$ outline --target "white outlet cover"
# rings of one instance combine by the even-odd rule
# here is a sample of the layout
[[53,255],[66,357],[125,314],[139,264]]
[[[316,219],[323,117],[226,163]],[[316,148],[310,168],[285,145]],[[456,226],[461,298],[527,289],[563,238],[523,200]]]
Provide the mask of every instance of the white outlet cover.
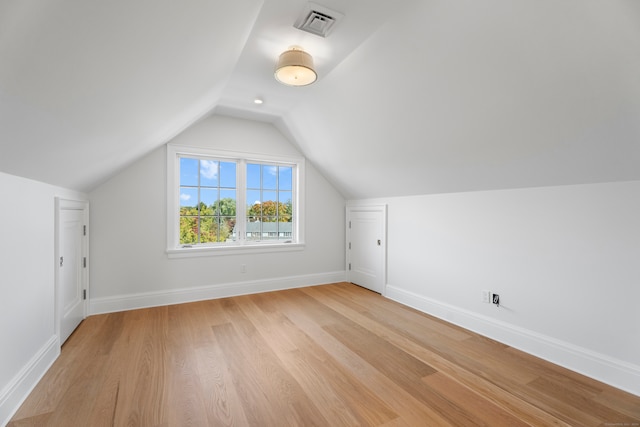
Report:
[[482,302],[485,303],[490,303],[491,301],[491,291],[485,290],[483,290],[482,293]]

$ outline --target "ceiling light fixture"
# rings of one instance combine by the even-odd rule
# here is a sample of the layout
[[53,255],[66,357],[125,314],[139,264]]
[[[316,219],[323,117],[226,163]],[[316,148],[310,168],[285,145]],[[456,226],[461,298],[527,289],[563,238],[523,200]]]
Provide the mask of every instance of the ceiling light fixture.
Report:
[[315,82],[317,78],[317,74],[314,69],[313,59],[310,54],[298,47],[292,47],[280,55],[275,72],[275,78],[281,83],[291,86],[305,86]]

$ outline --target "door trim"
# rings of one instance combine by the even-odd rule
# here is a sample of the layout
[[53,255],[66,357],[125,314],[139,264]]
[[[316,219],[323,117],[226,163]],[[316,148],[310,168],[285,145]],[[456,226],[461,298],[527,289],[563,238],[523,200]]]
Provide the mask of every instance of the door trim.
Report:
[[382,265],[381,271],[382,279],[382,286],[381,295],[386,297],[387,277],[387,204],[382,204],[380,205],[350,205],[346,206],[346,219],[345,223],[346,231],[345,237],[346,269],[346,273],[347,281],[351,282],[351,274],[349,268],[351,253],[349,247],[349,243],[351,239],[350,233],[350,224],[352,212],[377,212],[381,213],[382,219],[382,248],[381,259],[380,261]]
[[82,289],[86,291],[87,298],[83,300],[83,319],[87,317],[89,304],[89,205],[88,201],[67,199],[55,197],[55,250],[54,263],[55,267],[54,302],[55,332],[59,348],[63,344],[60,339],[61,325],[60,288],[61,274],[59,261],[61,254],[60,242],[61,230],[61,212],[65,210],[75,210],[83,212],[83,221],[86,228],[86,233],[83,237],[82,242],[82,256],[87,258],[87,262],[86,267],[82,269],[81,279],[82,285]]

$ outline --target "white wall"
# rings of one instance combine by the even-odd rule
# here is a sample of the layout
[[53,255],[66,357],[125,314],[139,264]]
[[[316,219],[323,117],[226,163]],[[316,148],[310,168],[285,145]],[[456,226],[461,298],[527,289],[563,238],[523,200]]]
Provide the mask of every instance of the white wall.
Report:
[[[303,251],[265,254],[223,255],[182,259],[168,259],[166,253],[166,148],[162,146],[90,193],[92,234],[90,251],[92,255],[91,272],[91,312],[96,313],[172,303],[290,287],[344,280],[344,199],[307,161],[306,170],[306,246]],[[271,124],[219,116],[212,116],[193,126],[174,139],[172,143],[247,152],[288,155],[300,155],[291,143]],[[246,265],[246,273],[241,272],[241,264]]]
[[[640,181],[629,182],[433,195],[384,199],[350,201],[348,205],[388,203],[388,269],[386,295],[397,300],[580,372],[640,395],[640,323],[638,319],[640,295]],[[481,302],[481,290],[489,290],[501,295],[500,308]]]
[[54,294],[55,276],[55,196],[82,201],[87,197],[83,194],[0,172],[0,199],[2,203],[0,210],[0,341],[2,345],[0,352],[0,426],[5,424],[59,353],[59,343],[56,335],[54,314],[55,306]]

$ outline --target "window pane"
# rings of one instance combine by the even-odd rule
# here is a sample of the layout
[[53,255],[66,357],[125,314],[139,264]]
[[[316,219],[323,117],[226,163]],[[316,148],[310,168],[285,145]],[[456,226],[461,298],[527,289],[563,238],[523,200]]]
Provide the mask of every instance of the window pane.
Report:
[[213,160],[206,160],[202,159],[200,162],[200,186],[212,186],[214,187],[218,185],[218,172],[219,174],[218,166],[218,162]]
[[291,240],[293,236],[292,233],[292,223],[290,222],[282,222],[280,223],[279,224],[279,239],[282,240]]
[[291,204],[292,202],[292,192],[287,190],[288,191],[284,191],[280,190],[278,194],[278,200],[282,203],[287,204]]
[[292,190],[292,167],[287,167],[279,166],[279,179],[278,186],[279,190]]
[[220,190],[220,198],[219,205],[218,214],[224,216],[236,216],[236,190]]
[[276,191],[263,191],[262,196],[263,200],[262,201],[263,203],[267,201],[271,201],[275,202],[277,199]]
[[233,162],[220,162],[220,186],[228,188],[236,188],[236,164]]
[[216,215],[215,207],[217,206],[218,191],[215,187],[214,189],[208,188],[202,188],[200,191],[200,215],[207,216]]
[[198,186],[198,166],[199,162],[197,159],[185,158],[180,158],[180,186]]
[[246,240],[251,241],[261,240],[262,224],[260,221],[248,221],[246,224]]
[[197,207],[198,201],[198,192],[197,188],[192,188],[186,187],[188,188],[180,187],[180,207]]
[[261,201],[261,192],[258,190],[248,190],[247,193],[247,198],[246,198],[248,206],[253,206],[254,204],[262,202]]
[[248,190],[247,193],[247,221],[255,221],[260,219],[262,210],[261,209],[260,190]]
[[251,206],[250,206],[247,212],[247,221],[252,222],[257,221],[261,221],[262,214],[261,207],[261,203],[257,203]]
[[246,176],[247,184],[247,189],[260,189],[260,178],[261,168],[259,164],[247,164],[247,178]]
[[282,206],[282,212],[286,213],[290,215],[292,214],[292,192],[290,191],[280,191],[278,195],[279,199],[278,199]]
[[235,216],[233,217],[220,217],[220,241],[236,241],[237,237],[235,233],[235,228],[236,220]]
[[266,165],[262,165],[263,174],[262,172],[263,179],[262,186],[263,189],[270,189],[275,190],[277,187],[277,166]]
[[265,214],[274,217],[275,222],[277,217],[278,219],[276,220],[282,220],[281,218],[287,215],[286,210],[288,209],[287,208],[286,204],[279,202],[277,204],[274,202],[270,205],[270,209],[266,212],[263,213]]
[[198,234],[197,217],[191,216],[180,216],[180,244],[184,245],[187,244],[198,244]]
[[[268,216],[264,218],[264,222],[258,223],[253,223],[251,226],[251,231],[252,235],[247,237],[248,239],[268,241],[271,240],[291,240],[292,236],[292,224],[288,222],[276,222],[277,217]],[[249,232],[249,225],[247,229]]]
[[217,242],[218,227],[215,221],[214,217],[202,217],[200,220],[200,243],[208,243]]

